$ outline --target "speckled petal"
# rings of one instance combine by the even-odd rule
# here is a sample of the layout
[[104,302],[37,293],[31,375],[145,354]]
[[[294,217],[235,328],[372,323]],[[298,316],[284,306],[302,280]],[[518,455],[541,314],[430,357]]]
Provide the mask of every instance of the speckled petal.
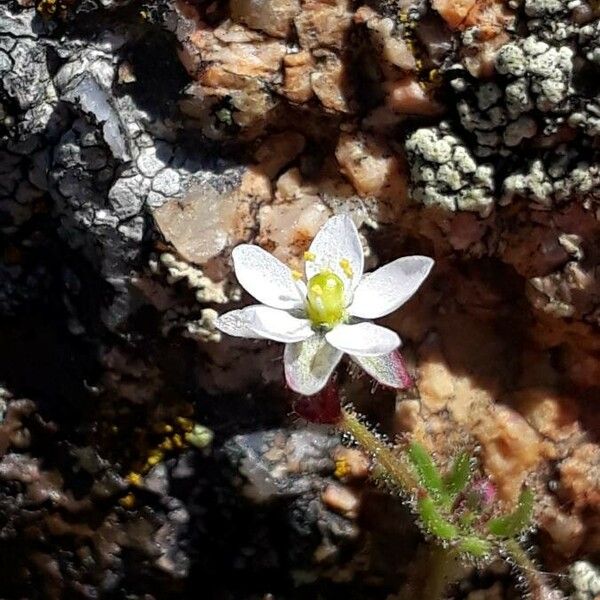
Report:
[[231,311],[220,316],[215,324],[218,329],[227,334],[237,337],[268,339],[280,342],[297,342],[306,339],[314,334],[308,320],[296,318],[285,311],[262,305],[254,305],[238,310]]
[[269,306],[280,309],[302,308],[304,300],[301,296],[300,288],[296,284],[292,276],[292,270],[276,258],[258,246],[243,244],[235,248],[232,253],[236,277],[245,290],[260,302]]
[[404,389],[410,387],[413,383],[402,357],[398,350],[385,355],[375,356],[351,356],[352,360],[354,361],[372,377],[379,383],[388,387],[400,389]]
[[398,259],[364,276],[356,289],[352,303],[348,309],[349,314],[360,318],[373,319],[386,315],[397,309],[413,296],[426,278],[434,265],[434,261],[430,257],[420,256],[406,256]]
[[351,301],[353,293],[362,276],[364,265],[364,255],[358,232],[351,218],[346,215],[338,215],[329,219],[318,232],[310,246],[309,252],[314,256],[314,260],[306,262],[305,268],[307,280],[326,269],[330,270],[340,277],[345,286],[346,307]]
[[284,361],[286,380],[289,387],[293,390],[304,395],[313,395],[323,389],[342,356],[342,352],[328,344],[322,335],[315,335],[302,342],[286,344],[284,355]]
[[389,329],[370,323],[367,322],[350,325],[342,324],[337,326],[325,335],[328,342],[333,346],[346,353],[358,356],[375,356],[389,353],[399,347],[401,342],[399,336],[394,332]]

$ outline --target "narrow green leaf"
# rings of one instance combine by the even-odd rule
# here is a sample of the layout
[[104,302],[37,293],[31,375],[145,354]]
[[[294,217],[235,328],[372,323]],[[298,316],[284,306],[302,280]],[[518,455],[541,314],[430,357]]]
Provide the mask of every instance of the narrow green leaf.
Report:
[[409,447],[408,452],[408,456],[417,473],[421,484],[430,494],[436,502],[445,502],[446,498],[446,493],[443,481],[439,471],[428,452],[422,445],[416,442],[412,442]]
[[508,538],[516,536],[530,525],[532,519],[534,503],[534,494],[530,489],[524,488],[521,492],[517,507],[512,513],[490,520],[488,524],[488,530],[497,537]]
[[457,546],[458,550],[468,554],[476,558],[482,558],[490,554],[492,547],[491,543],[484,539],[473,536],[466,536],[461,539]]
[[445,519],[440,513],[433,499],[429,496],[424,496],[417,501],[417,509],[425,529],[433,535],[442,540],[451,540],[456,539],[459,533],[456,527]]
[[451,470],[445,478],[445,488],[451,502],[463,491],[469,482],[472,474],[471,459],[468,453],[462,451],[455,459]]

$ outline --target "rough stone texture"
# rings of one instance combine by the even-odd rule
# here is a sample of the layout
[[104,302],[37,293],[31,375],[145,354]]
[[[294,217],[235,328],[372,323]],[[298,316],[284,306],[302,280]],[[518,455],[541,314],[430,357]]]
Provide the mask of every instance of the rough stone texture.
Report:
[[[4,184],[6,201],[2,206],[6,233],[30,220],[28,215],[45,209],[44,203],[62,242],[77,252],[92,265],[97,282],[113,299],[100,310],[105,325],[114,330],[128,314],[128,279],[132,268],[140,264],[141,243],[148,230],[148,207],[159,207],[168,198],[181,196],[191,187],[202,185],[211,175],[197,169],[203,163],[222,171],[228,167],[207,155],[186,149],[170,117],[184,78],[166,34],[118,24],[109,32],[99,27],[82,40],[68,26],[61,39],[54,23],[45,21],[33,10],[10,10],[10,5],[4,5],[2,23],[7,60],[3,72],[7,130],[4,136],[3,167],[9,175]],[[158,65],[157,70],[143,63],[135,75],[136,62],[142,54]],[[226,172],[216,186],[227,187],[228,176]],[[141,78],[149,78],[154,84],[140,86]],[[123,72],[132,68],[134,74],[127,79]]]
[[[369,269],[403,254],[424,253],[437,259],[436,270],[417,298],[386,322],[401,334],[416,388],[398,397],[340,369],[337,379],[348,397],[388,434],[416,435],[444,462],[459,447],[476,448],[483,473],[495,480],[502,501],[509,507],[526,481],[537,491],[535,542],[544,568],[569,574],[578,598],[594,597],[597,574],[591,564],[574,560],[600,552],[599,476],[600,304],[599,14],[596,3],[542,0],[401,2],[241,1],[209,3],[164,0],[142,4],[115,0],[11,0],[0,4],[0,486],[0,566],[3,598],[263,598],[385,598],[399,590],[419,540],[402,502],[366,487],[364,458],[342,477],[335,466],[345,451],[331,431],[300,428],[288,414],[291,398],[282,385],[280,346],[222,336],[213,326],[218,313],[249,302],[232,277],[229,255],[233,243],[255,241],[296,269],[317,229],[330,214],[349,213],[361,230]],[[459,598],[521,598],[509,574],[493,569],[463,581]],[[202,424],[215,430],[214,442],[206,447]]]

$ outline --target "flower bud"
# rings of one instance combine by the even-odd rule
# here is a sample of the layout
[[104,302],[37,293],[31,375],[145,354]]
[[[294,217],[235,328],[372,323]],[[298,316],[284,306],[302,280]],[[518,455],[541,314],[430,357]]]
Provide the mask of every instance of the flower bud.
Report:
[[312,396],[301,396],[294,402],[293,407],[296,414],[310,422],[322,424],[334,424],[339,421],[341,414],[341,400],[338,387],[334,382],[329,382],[324,389]]

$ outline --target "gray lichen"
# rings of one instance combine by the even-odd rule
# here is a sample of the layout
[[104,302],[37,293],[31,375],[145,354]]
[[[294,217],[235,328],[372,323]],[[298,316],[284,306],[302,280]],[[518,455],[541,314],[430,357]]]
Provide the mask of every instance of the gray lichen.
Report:
[[600,136],[600,99],[592,100],[581,102],[580,106],[569,117],[568,122],[570,126],[580,128],[590,137]]
[[582,27],[579,31],[579,43],[587,59],[591,62],[599,66],[600,66],[600,19],[596,19],[596,20]]
[[459,98],[457,105],[460,122],[465,129],[475,135],[477,142],[475,153],[479,156],[490,156],[495,154],[510,155],[522,142],[542,133],[551,134],[564,120],[563,116],[571,110],[574,94],[572,85],[573,71],[573,51],[567,46],[555,48],[533,36],[503,45],[498,51],[495,58],[495,70],[499,77],[495,82],[473,82],[465,70],[454,71],[451,80],[451,86]]
[[170,285],[183,281],[188,288],[193,291],[197,301],[201,303],[211,303],[222,304],[234,301],[239,300],[241,294],[239,288],[230,289],[226,281],[215,282],[205,275],[201,269],[182,260],[178,260],[172,253],[163,253],[160,257],[159,262],[155,260],[151,260],[150,265],[152,271],[157,274],[164,270],[166,271],[166,282]]
[[525,39],[510,43],[500,48],[496,56],[495,63],[496,71],[508,79],[507,87],[511,85],[511,92],[506,91],[509,114],[514,117],[523,113],[530,109],[531,103],[541,112],[568,112],[569,108],[568,99],[574,93],[571,85],[573,69],[573,52],[567,45],[556,49],[530,35]]
[[572,37],[576,36],[578,28],[577,23],[571,19],[572,11],[579,5],[583,3],[578,0],[573,1],[557,0],[525,0],[524,5],[524,11],[527,18],[527,26],[530,32],[534,33],[541,39],[547,42],[556,44],[567,41]]
[[464,210],[477,212],[482,216],[488,216],[494,205],[494,168],[487,164],[478,164],[466,146],[450,129],[447,123],[442,123],[437,127],[420,128],[408,136],[405,146],[410,165],[411,194],[414,200],[426,206],[435,206],[452,211]]
[[600,201],[600,165],[596,163],[590,163],[581,159],[577,150],[561,144],[556,150],[544,156],[531,161],[526,170],[509,175],[504,181],[502,203],[509,203],[516,197],[528,198],[538,208],[549,209],[555,205],[569,201],[575,198]]
[[577,561],[571,565],[569,572],[569,577],[574,589],[573,595],[571,596],[572,600],[593,600],[600,592],[600,569],[591,563],[586,561]]

